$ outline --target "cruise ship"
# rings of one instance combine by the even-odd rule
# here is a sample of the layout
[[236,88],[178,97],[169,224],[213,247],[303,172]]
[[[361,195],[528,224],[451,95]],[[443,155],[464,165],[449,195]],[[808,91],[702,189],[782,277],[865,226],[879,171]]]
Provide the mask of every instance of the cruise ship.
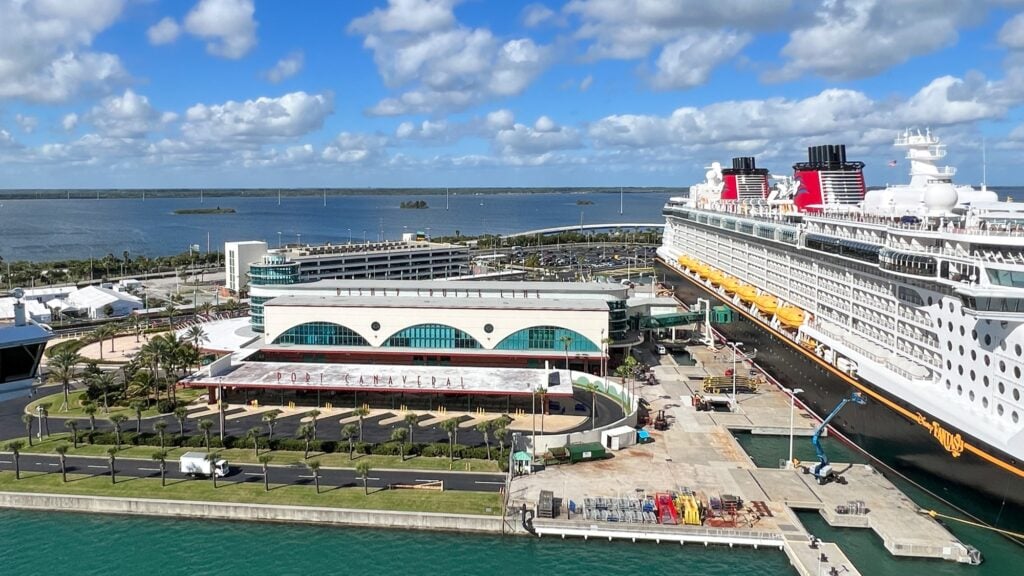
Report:
[[879,462],[986,523],[1020,530],[1024,517],[1024,204],[1000,201],[992,191],[954,184],[955,168],[940,165],[947,149],[931,131],[905,131],[896,137],[895,146],[906,151],[910,183],[867,191],[861,162],[847,160],[844,145],[809,147],[807,161],[795,164],[793,176],[772,176],[752,158],[734,158],[731,167],[711,164],[704,182],[691,187],[687,197],[672,197],[663,208],[666,224],[663,244],[658,251],[658,266],[684,302],[700,296],[738,311],[741,320],[718,328],[723,338],[757,348],[758,363],[787,387],[804,389],[799,399],[822,417],[854,390],[862,393],[868,404],[844,409],[832,423],[833,428]]
[[16,287],[11,295],[17,300],[14,305],[14,323],[0,324],[0,401],[29,394],[38,374],[40,363],[46,344],[52,336],[52,332],[45,327],[28,320],[24,304],[21,300],[23,292]]

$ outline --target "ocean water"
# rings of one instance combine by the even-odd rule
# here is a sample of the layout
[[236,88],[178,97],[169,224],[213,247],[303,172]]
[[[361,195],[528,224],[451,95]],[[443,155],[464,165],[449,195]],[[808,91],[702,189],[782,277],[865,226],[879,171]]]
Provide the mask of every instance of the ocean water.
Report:
[[[6,261],[102,258],[109,252],[119,257],[126,250],[151,257],[181,253],[194,244],[222,251],[224,241],[263,240],[276,247],[279,237],[285,243],[314,243],[399,239],[403,232],[421,231],[432,236],[498,234],[561,226],[593,223],[631,222],[636,223],[663,223],[661,209],[668,197],[668,193],[633,192],[623,195],[623,213],[619,215],[620,199],[617,193],[527,193],[451,196],[446,211],[444,195],[377,195],[328,197],[325,207],[321,197],[283,197],[279,206],[277,197],[207,197],[202,205],[198,198],[165,198],[12,200],[0,198],[0,254]],[[236,214],[204,215],[175,215],[174,210],[211,207],[235,208]],[[428,209],[400,209],[401,201],[427,200]],[[594,204],[580,205],[577,201],[590,201]]]
[[165,576],[303,575],[320,574],[395,576],[423,575],[512,576],[555,574],[562,576],[698,575],[703,576],[789,576],[795,573],[782,551],[593,541],[545,539],[295,525],[9,511],[0,511],[1,574],[40,575],[108,576],[112,574],[149,574]]

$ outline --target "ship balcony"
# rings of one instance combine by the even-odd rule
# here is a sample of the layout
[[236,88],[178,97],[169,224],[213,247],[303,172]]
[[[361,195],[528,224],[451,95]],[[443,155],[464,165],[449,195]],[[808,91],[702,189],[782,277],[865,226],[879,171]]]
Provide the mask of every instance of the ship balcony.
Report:
[[903,320],[912,322],[919,326],[924,327],[931,328],[931,324],[929,319],[920,315],[905,310],[901,310],[897,313]]

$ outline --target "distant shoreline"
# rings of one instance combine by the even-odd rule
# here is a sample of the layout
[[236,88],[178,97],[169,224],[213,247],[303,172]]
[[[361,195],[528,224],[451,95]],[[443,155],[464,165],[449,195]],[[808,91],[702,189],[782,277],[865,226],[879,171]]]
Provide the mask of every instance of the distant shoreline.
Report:
[[[224,189],[14,189],[0,190],[0,200],[49,200],[72,199],[78,200],[115,199],[198,198],[204,197],[215,198],[275,197],[279,194],[284,197],[393,196],[427,195],[445,196],[446,188],[330,188],[258,189]],[[596,188],[592,187],[568,188],[502,188],[448,188],[452,197],[477,195],[517,194],[619,194],[619,187]],[[686,188],[656,187],[624,187],[621,191],[625,194],[647,193],[670,194],[685,194]]]
[[183,209],[174,210],[174,215],[207,215],[230,214],[235,214],[236,210],[233,208],[222,208],[218,206],[214,208],[205,208]]

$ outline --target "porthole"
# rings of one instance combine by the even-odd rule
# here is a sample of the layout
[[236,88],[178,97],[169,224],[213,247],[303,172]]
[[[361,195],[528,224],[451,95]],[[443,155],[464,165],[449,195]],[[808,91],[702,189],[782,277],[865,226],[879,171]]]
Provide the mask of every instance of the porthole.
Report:
[[986,354],[983,358],[985,366],[990,366],[991,362],[991,360],[990,356]]
[[976,351],[972,349],[970,352],[970,354],[972,361],[978,360],[977,359],[977,355]]
[[484,331],[489,334],[493,332],[494,328],[492,324],[489,323],[484,325]]
[[375,321],[371,323],[371,329],[376,332],[380,330],[381,326],[379,322]]
[[1002,404],[998,404],[997,407],[997,411],[998,415],[1002,416],[1004,413],[1004,408]]
[[1013,423],[1017,424],[1019,420],[1019,416],[1017,412],[1015,411],[1013,412],[1012,413],[1012,419]]
[[932,306],[934,302],[932,297],[930,295],[927,300],[928,306]]
[[936,321],[938,329],[939,328],[941,328],[943,323],[941,319],[937,319]]
[[965,351],[963,346],[961,344],[958,348],[959,353],[962,357],[965,353]]
[[984,377],[983,375],[983,383],[985,387],[988,387],[990,384],[989,378],[986,374]]
[[947,327],[949,332],[952,333],[954,330],[953,324],[951,321],[949,322]]
[[1001,380],[997,386],[999,394],[1004,394],[1005,392],[1005,388],[1004,384]]
[[990,334],[986,334],[984,338],[984,343],[986,346],[990,346],[991,344],[991,336]]
[[1014,348],[1015,352],[1015,355],[1019,357],[1022,355],[1022,347],[1020,344],[1016,344]]
[[1021,370],[1019,366],[1015,366],[1014,369],[1014,374],[1015,378],[1020,379],[1021,377]]
[[999,344],[1000,349],[1005,352],[1007,349],[1007,344],[1004,338]]
[[999,371],[1003,373],[1005,373],[1006,365],[1005,367],[1005,362],[1002,360],[1000,360],[999,363]]
[[971,333],[971,338],[976,341],[978,337],[978,334],[976,329],[973,329]]
[[962,390],[962,385],[958,385],[957,387],[957,391],[958,395],[962,396],[963,388]]
[[958,368],[958,373],[961,377],[964,373],[964,367],[961,365],[959,365]]
[[982,404],[984,408],[988,408],[989,402],[988,398],[986,397],[982,397]]
[[951,383],[949,379],[947,379],[946,382],[946,387],[948,391],[951,387]]
[[975,395],[974,391],[969,391],[969,400],[973,403],[975,399]]
[[976,374],[974,370],[970,370],[969,375],[970,378],[972,382],[976,380]]
[[952,313],[954,310],[954,306],[952,302],[949,302],[948,307],[950,312]]
[[951,370],[952,368],[952,364],[950,360],[947,360],[946,363],[947,370]]
[[947,349],[950,351],[952,351],[953,346],[951,341],[947,341]]
[[1012,393],[1015,401],[1020,401],[1020,390],[1015,388]]
[[961,336],[965,336],[966,332],[965,328],[962,324],[959,329],[960,334]]

